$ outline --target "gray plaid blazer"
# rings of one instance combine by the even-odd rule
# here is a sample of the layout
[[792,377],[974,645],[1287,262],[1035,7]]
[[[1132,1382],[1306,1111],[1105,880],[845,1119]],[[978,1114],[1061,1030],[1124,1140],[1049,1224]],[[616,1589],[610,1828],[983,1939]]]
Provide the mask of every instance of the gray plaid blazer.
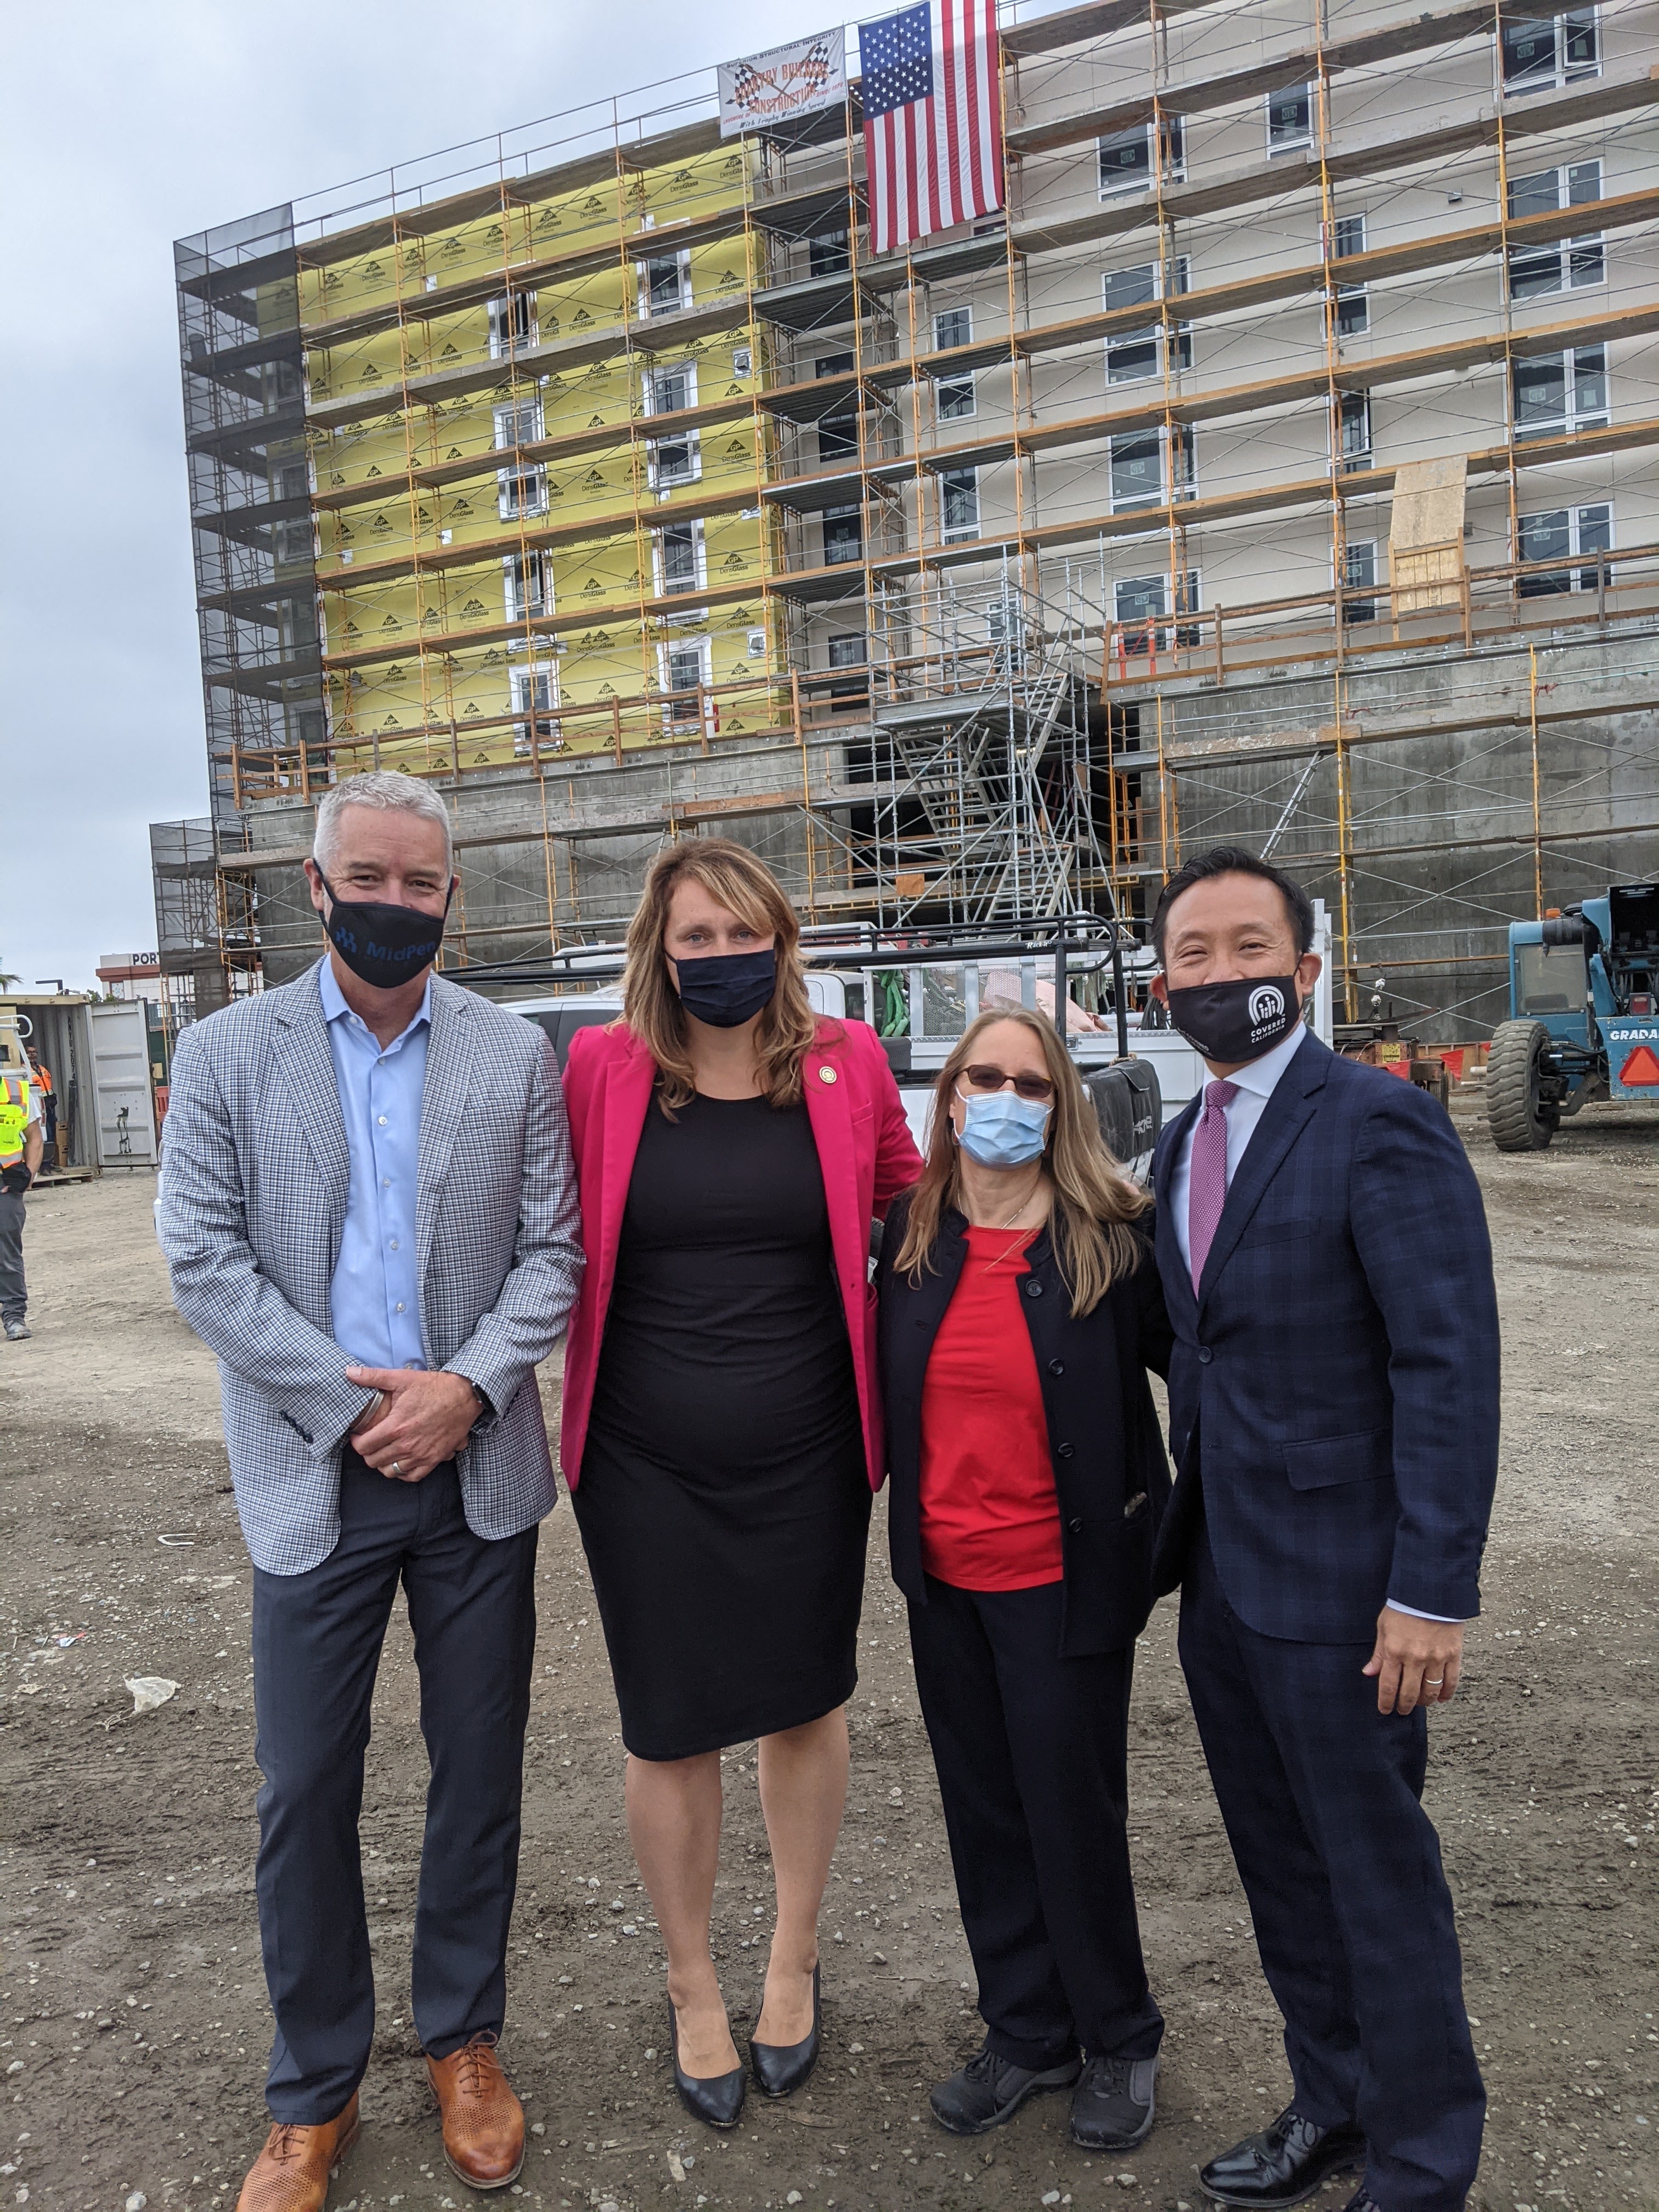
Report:
[[[251,996],[185,1030],[178,1046],[164,1133],[156,1221],[179,1312],[218,1357],[226,1439],[244,1534],[256,1566],[276,1575],[301,1574],[325,1559],[338,1541],[342,1441],[373,1395],[344,1379],[345,1358],[331,1336],[330,1290],[349,1194],[350,1165],[316,968],[294,983]],[[494,1407],[458,1455],[466,1521],[481,1537],[503,1539],[538,1522],[556,1504],[556,1491],[534,1369],[556,1343],[580,1285],[578,1200],[563,1096],[551,1047],[538,1025],[434,975],[419,1152],[416,1219],[426,1360],[475,1381]]]

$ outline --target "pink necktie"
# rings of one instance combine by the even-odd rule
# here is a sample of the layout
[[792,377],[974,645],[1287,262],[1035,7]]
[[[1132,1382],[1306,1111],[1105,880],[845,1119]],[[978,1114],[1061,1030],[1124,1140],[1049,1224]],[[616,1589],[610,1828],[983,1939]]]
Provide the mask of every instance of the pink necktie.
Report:
[[1224,1204],[1227,1188],[1227,1128],[1225,1108],[1237,1094],[1238,1085],[1219,1079],[1206,1085],[1204,1109],[1192,1139],[1188,1192],[1189,1265],[1194,1291],[1198,1290],[1205,1265]]

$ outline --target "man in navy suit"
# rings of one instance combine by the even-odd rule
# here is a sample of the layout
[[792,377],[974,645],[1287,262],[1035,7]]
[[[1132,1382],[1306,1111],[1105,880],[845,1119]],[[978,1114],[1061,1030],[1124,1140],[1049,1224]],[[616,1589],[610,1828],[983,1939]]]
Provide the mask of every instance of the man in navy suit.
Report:
[[1154,1562],[1159,1591],[1182,1586],[1179,1648],[1210,1772],[1250,1907],[1263,1969],[1283,2015],[1293,2100],[1275,2122],[1210,2161],[1199,2179],[1215,2203],[1262,2209],[1297,2203],[1340,2168],[1364,2165],[1349,2212],[1460,2212],[1477,2171],[1486,2102],[1462,2001],[1460,1955],[1436,1832],[1419,1803],[1426,1763],[1426,1708],[1455,1694],[1497,1474],[1499,1341],[1489,1240],[1478,1184],[1444,1110],[1413,1085],[1328,1051],[1300,1018],[1320,970],[1310,902],[1299,885],[1242,849],[1221,847],[1188,864],[1164,887],[1152,926],[1162,970],[1152,988],[1206,1060],[1212,1080],[1164,1133],[1155,1161],[1158,1255],[1176,1341],[1170,1376],[1170,1443],[1179,1474]]

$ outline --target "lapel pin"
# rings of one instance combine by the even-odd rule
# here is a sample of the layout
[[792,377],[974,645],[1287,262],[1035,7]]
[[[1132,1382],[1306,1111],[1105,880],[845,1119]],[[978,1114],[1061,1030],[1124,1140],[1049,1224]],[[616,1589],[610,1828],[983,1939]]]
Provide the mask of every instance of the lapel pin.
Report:
[[836,1071],[832,1066],[821,1066],[817,1072],[820,1081],[832,1085],[838,1079]]

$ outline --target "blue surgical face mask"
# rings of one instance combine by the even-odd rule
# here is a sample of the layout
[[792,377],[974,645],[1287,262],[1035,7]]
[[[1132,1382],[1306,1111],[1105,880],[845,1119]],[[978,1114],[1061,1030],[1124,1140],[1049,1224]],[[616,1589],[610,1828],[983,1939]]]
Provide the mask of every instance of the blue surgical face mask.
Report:
[[1050,1106],[1021,1098],[1010,1089],[989,1094],[958,1092],[966,1109],[957,1141],[972,1159],[987,1168],[1015,1168],[1039,1158],[1044,1151]]

